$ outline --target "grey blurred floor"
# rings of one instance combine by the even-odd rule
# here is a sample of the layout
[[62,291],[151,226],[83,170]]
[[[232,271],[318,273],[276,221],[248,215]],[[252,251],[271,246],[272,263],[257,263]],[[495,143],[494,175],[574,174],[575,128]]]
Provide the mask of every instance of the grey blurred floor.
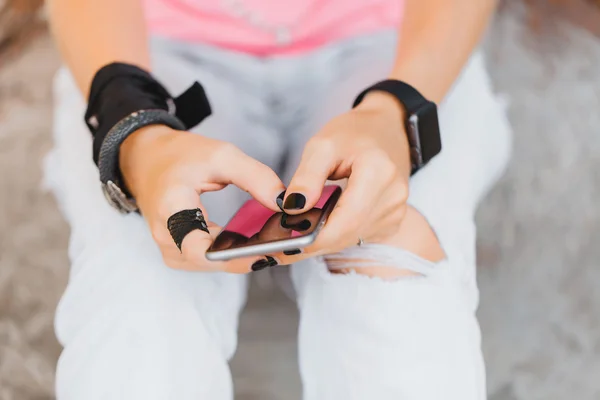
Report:
[[[488,367],[489,392],[492,400],[600,399],[600,292],[594,289],[600,282],[600,53],[600,42],[573,28],[560,29],[558,39],[541,42],[524,33],[514,14],[504,14],[496,21],[486,46],[490,70],[498,92],[505,93],[510,103],[510,117],[515,129],[515,148],[512,167],[478,212],[481,303],[479,314],[484,336],[484,350]],[[0,400],[50,400],[54,362],[60,351],[52,333],[52,313],[67,278],[67,229],[50,197],[39,190],[41,158],[50,145],[49,132],[51,119],[49,81],[59,61],[48,39],[43,37],[21,58],[0,70]],[[233,366],[238,399],[287,400],[300,399],[295,350],[296,311],[293,304],[273,288],[265,275],[259,275],[241,324],[241,341]]]

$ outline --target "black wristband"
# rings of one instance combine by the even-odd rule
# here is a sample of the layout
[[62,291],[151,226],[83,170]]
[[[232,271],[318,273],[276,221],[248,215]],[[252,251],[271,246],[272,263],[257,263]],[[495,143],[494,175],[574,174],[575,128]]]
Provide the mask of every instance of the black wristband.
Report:
[[93,161],[98,165],[100,151],[105,138],[109,131],[121,120],[137,111],[144,110],[163,110],[177,117],[183,124],[185,129],[190,129],[211,114],[211,108],[203,88],[199,83],[195,83],[179,97],[173,98],[165,88],[146,71],[138,67],[122,63],[112,63],[100,69],[96,74],[93,80],[88,101],[88,107],[85,114],[85,121],[93,136]]

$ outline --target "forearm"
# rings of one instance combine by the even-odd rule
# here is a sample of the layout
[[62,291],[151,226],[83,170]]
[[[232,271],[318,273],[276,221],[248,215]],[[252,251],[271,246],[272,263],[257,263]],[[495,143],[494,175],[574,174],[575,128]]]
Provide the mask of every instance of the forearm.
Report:
[[495,9],[496,0],[458,0],[454,1],[444,0],[407,0],[404,19],[400,29],[396,62],[390,77],[409,83],[416,88],[427,98],[437,103],[443,99],[462,69],[473,50],[478,44]]
[[133,64],[146,69],[150,68],[150,60],[147,40],[147,36],[141,0],[48,0],[48,8],[53,34],[63,58],[73,74],[78,86],[84,95],[87,96],[94,74],[103,66],[112,62],[123,62]]

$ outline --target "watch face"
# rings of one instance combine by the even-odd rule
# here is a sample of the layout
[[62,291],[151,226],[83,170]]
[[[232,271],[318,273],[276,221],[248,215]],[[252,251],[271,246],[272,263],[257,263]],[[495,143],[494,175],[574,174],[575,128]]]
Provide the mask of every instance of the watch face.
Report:
[[441,151],[441,141],[437,110],[436,104],[432,102],[427,102],[413,114],[417,116],[416,121],[421,157],[424,165],[428,162]]

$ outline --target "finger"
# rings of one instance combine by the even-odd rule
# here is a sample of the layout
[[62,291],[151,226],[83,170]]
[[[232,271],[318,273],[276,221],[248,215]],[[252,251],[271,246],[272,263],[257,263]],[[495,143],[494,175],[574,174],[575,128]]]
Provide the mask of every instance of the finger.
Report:
[[[313,208],[312,210],[298,215],[290,215],[284,214],[285,218],[282,217],[281,223],[283,228],[289,230],[289,236],[293,237],[294,234],[299,234],[304,235],[312,233],[317,227],[322,213],[322,209]],[[313,254],[307,253],[303,248],[292,248],[272,255],[284,264],[290,264],[313,256]]]
[[360,237],[366,237],[370,231],[378,229],[369,218],[370,214],[379,207],[380,200],[385,201],[384,196],[395,175],[395,167],[391,162],[377,153],[373,153],[357,158],[353,165],[346,189],[341,196],[337,205],[329,217],[327,222],[317,237],[316,242],[305,250],[310,253],[325,254],[341,251],[346,248],[356,245]]
[[[190,232],[184,237],[178,250],[174,239],[170,245],[165,246],[168,250],[170,254],[170,259],[173,263],[182,264],[187,264],[185,269],[204,270],[219,270],[223,268],[216,263],[212,263],[205,258],[204,253],[213,241],[213,238],[209,228],[207,232],[198,229]],[[173,186],[168,189],[163,198],[159,213],[161,222],[167,228],[167,222],[171,216],[183,210],[189,210],[199,208],[202,212],[205,219],[209,217],[200,201],[199,195],[193,188],[185,186]],[[172,253],[179,252],[179,256]]]
[[261,229],[256,235],[252,237],[249,243],[253,243],[286,239],[290,237],[292,232],[290,228],[286,227],[285,221],[287,216],[286,214],[279,212],[268,219],[267,221]]
[[[211,225],[207,232],[200,229],[196,229],[190,232],[183,238],[179,256],[173,255],[173,251],[179,251],[174,241],[164,245],[171,255],[167,261],[169,265],[180,269],[200,271],[222,271],[242,273],[250,271],[250,267],[257,257],[243,258],[225,262],[213,262],[206,259],[206,252],[220,229],[216,225]],[[179,186],[170,188],[164,197],[160,212],[162,225],[167,229],[167,222],[170,216],[180,211],[199,208],[206,215],[200,202],[198,193],[195,190],[188,187]]]
[[[280,227],[287,231],[294,231],[300,233],[304,233],[308,231],[312,228],[314,228],[315,221],[311,221],[305,213],[297,215],[293,215],[283,214],[281,218]],[[322,210],[318,210],[319,214]]]
[[298,214],[312,208],[318,201],[321,195],[325,183],[337,166],[337,158],[335,154],[333,146],[327,144],[322,140],[313,140],[308,143],[305,149],[298,167],[287,189],[282,205],[284,212],[291,214]]
[[252,265],[265,257],[256,256],[240,258],[224,261],[214,262],[206,259],[206,252],[213,241],[205,242],[201,236],[203,232],[196,230],[190,233],[186,239],[187,243],[182,246],[186,269],[191,270],[198,270],[199,265],[205,266],[201,270],[206,271],[237,273],[247,273],[252,271]]
[[165,264],[174,269],[195,272],[214,272],[214,271],[231,273],[242,274],[248,273],[252,271],[252,265],[264,258],[259,256],[253,257],[248,257],[244,259],[240,259],[218,263],[212,263],[220,267],[211,269],[205,268],[199,268],[197,263],[186,260],[180,252],[169,249],[170,250],[163,255]]
[[271,168],[247,155],[232,145],[224,151],[218,164],[218,171],[215,171],[215,175],[218,180],[225,183],[232,184],[251,194],[253,198],[260,202],[264,206],[274,211],[279,211],[276,201],[277,196],[281,194],[285,189],[285,187],[277,175]]

